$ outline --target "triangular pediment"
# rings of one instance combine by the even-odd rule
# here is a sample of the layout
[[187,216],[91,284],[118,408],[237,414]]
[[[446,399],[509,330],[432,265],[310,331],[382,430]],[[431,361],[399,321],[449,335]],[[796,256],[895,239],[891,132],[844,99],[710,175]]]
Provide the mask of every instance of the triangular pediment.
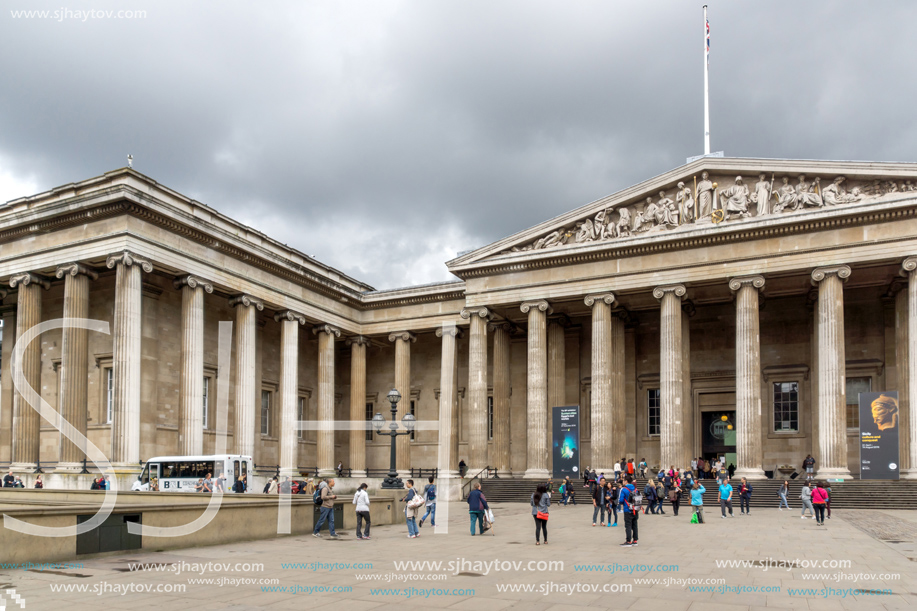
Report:
[[767,221],[792,222],[793,215],[856,205],[889,201],[902,198],[917,198],[917,163],[891,163],[714,158],[700,159],[475,250],[464,254],[447,263],[451,272],[461,277],[466,271],[496,265],[510,265],[562,253],[566,254],[676,238],[689,232],[718,231],[745,223]]

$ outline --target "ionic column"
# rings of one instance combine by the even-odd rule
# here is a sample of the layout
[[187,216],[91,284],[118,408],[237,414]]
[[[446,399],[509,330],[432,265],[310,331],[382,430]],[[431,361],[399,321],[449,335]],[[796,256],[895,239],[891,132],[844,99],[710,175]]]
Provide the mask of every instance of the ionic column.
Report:
[[835,478],[848,479],[852,477],[847,465],[846,420],[846,397],[843,289],[843,283],[852,273],[847,265],[816,268],[811,274],[812,284],[818,286],[818,410],[820,461],[817,465],[819,478]]
[[[345,344],[351,347],[350,408],[350,421],[355,422],[365,422],[366,386],[366,350],[370,340],[362,335],[346,338]],[[352,470],[352,477],[366,477],[366,449],[365,430],[351,429],[349,433],[350,461],[349,465]]]
[[[396,415],[397,420],[400,426],[403,417],[410,412],[411,388],[411,343],[416,342],[416,336],[408,331],[403,331],[389,334],[389,341],[395,343],[395,387],[402,396]],[[396,467],[400,477],[409,477],[409,471],[412,466],[411,457],[410,435],[399,435],[396,440]]]
[[553,474],[553,407],[567,406],[566,397],[566,385],[565,338],[566,328],[570,326],[570,319],[564,314],[550,315],[547,324],[547,388],[548,400],[546,422],[546,442],[549,449],[547,469]]
[[523,478],[545,480],[550,476],[547,468],[549,448],[547,433],[548,404],[547,387],[547,366],[546,317],[552,310],[547,301],[543,300],[522,302],[521,311],[528,314],[527,381],[527,468]]
[[[442,349],[439,403],[439,418],[440,426],[438,444],[438,460],[437,467],[446,466],[446,470],[439,473],[439,477],[452,479],[460,477],[457,467],[460,459],[459,454],[459,418],[457,400],[458,369],[457,348],[457,341],[461,334],[461,329],[453,325],[445,325],[436,329],[436,336],[442,338]],[[447,483],[446,489],[452,489]]]
[[203,387],[204,365],[203,353],[204,347],[204,316],[203,293],[213,293],[213,284],[194,276],[189,275],[174,279],[173,286],[182,291],[182,330],[179,427],[179,452],[183,455],[199,455],[203,453]]
[[280,405],[281,409],[281,424],[279,433],[280,443],[280,476],[293,476],[297,466],[298,432],[296,427],[298,420],[298,368],[299,326],[305,325],[306,319],[302,314],[289,310],[275,313],[275,321],[281,323]]
[[761,379],[759,312],[759,292],[766,282],[762,275],[732,278],[729,282],[730,289],[736,293],[736,435],[737,468],[734,475],[739,478],[764,479],[763,462],[762,432]]
[[[38,411],[28,404],[18,391],[14,389],[13,417],[12,460],[14,469],[25,469],[34,465],[39,461],[40,441],[40,417]],[[49,290],[50,282],[42,276],[27,272],[14,275],[10,278],[10,288],[18,288],[18,297],[16,335],[17,343],[25,332],[41,322],[42,289]],[[41,393],[41,338],[35,338],[23,352],[21,367],[16,377],[21,388],[27,383],[35,392]]]
[[917,479],[917,257],[909,257],[903,262],[901,274],[908,279],[906,297],[897,296],[906,301],[906,325],[905,336],[906,371],[899,369],[899,381],[906,376],[907,382],[906,388],[907,396],[906,406],[908,411],[907,416],[907,430],[903,432],[902,437],[906,435],[908,440],[907,447],[908,451],[906,469],[901,470],[901,478],[906,479]]
[[115,306],[113,332],[113,405],[111,462],[117,465],[134,469],[139,468],[140,454],[141,359],[141,320],[142,290],[141,271],[151,273],[153,268],[151,263],[126,251],[108,256],[106,265],[109,269],[116,268]]
[[[334,389],[335,377],[335,355],[334,341],[336,337],[340,337],[340,329],[327,324],[313,326],[313,333],[318,336],[318,387],[317,420],[322,423],[331,423],[335,420],[334,411],[335,393]],[[335,430],[322,428],[318,431],[317,440],[317,463],[319,477],[330,477],[335,474],[334,449]]]
[[229,299],[229,307],[236,307],[235,347],[236,351],[235,372],[235,392],[234,437],[236,452],[243,456],[254,456],[258,398],[256,383],[256,339],[258,311],[263,311],[264,306],[262,301],[250,295],[242,294]]
[[511,347],[511,335],[515,330],[515,326],[507,321],[493,323],[489,326],[494,334],[493,385],[493,446],[489,464],[497,470],[499,475],[511,475],[511,414],[510,403],[511,381],[510,363]]
[[470,320],[469,357],[469,378],[468,391],[469,403],[467,412],[469,472],[473,474],[487,466],[488,452],[488,385],[487,356],[487,323],[493,316],[486,307],[462,309],[461,317]]
[[[59,408],[62,418],[67,421],[82,435],[86,435],[88,415],[87,411],[88,353],[88,329],[73,326],[68,321],[75,319],[87,319],[89,311],[89,279],[97,280],[98,274],[77,262],[57,267],[56,278],[65,278],[63,315],[64,319],[62,338]],[[60,459],[57,469],[62,471],[79,469],[85,456],[84,452],[73,442],[61,435],[60,440]]]
[[681,284],[656,287],[653,292],[654,297],[661,301],[660,348],[660,396],[661,418],[660,452],[662,467],[667,469],[672,465],[683,467],[680,463],[684,455],[684,443],[682,427],[683,391],[682,338],[682,318],[681,299],[686,295],[686,288]]
[[[10,366],[5,366],[0,373],[0,462],[7,463],[11,462],[13,439],[13,386]],[[8,336],[12,335],[9,330],[16,330],[16,303],[7,305],[0,305],[0,316],[2,316],[3,328],[7,330]],[[0,349],[0,363],[10,363],[12,356],[13,341],[5,341]],[[0,303],[8,294],[8,289],[0,288]]]
[[611,382],[611,448],[612,458],[623,458],[627,457],[626,446],[626,423],[627,417],[626,376],[625,372],[626,362],[626,325],[632,320],[628,311],[623,308],[618,308],[612,311],[611,326],[610,370]]
[[[623,430],[624,423],[622,419],[616,422],[612,412],[613,394],[612,375],[612,321],[611,306],[615,298],[612,292],[587,295],[584,300],[586,305],[592,307],[591,401],[590,411],[591,431],[591,453],[590,466],[599,473],[613,473],[616,452],[620,453],[624,447],[614,445],[615,428]],[[623,323],[617,319],[620,324],[623,332]]]
[[683,375],[682,414],[683,458],[679,464],[689,466],[696,447],[694,440],[694,408],[692,394],[690,346],[690,318],[695,315],[696,309],[692,301],[685,298],[682,303],[682,353]]

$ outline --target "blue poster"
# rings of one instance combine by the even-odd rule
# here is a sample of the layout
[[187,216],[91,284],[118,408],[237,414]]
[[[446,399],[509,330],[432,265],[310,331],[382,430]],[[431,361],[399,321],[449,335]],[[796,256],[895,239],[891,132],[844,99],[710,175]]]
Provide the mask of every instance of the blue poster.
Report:
[[553,478],[562,478],[569,475],[573,479],[579,478],[580,446],[579,423],[579,407],[575,406],[553,407]]

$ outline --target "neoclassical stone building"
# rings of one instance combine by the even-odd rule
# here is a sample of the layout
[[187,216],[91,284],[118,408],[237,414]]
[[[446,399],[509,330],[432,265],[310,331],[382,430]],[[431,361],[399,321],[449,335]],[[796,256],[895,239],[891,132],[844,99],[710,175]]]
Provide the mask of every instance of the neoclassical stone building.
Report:
[[[219,375],[228,375],[229,447],[268,471],[332,470],[339,460],[356,472],[389,467],[389,441],[366,431],[297,431],[298,420],[363,421],[389,408],[384,396],[393,385],[403,394],[399,412],[444,424],[398,439],[398,469],[467,462],[472,473],[488,465],[518,477],[546,478],[551,468],[551,407],[580,405],[582,431],[581,462],[608,472],[617,457],[644,458],[652,465],[686,464],[692,456],[727,456],[750,478],[813,454],[823,477],[858,475],[857,391],[898,390],[902,476],[917,477],[917,383],[917,299],[917,164],[704,158],[684,166],[449,261],[454,282],[379,291],[128,168],[8,203],[0,209],[0,273],[4,329],[0,438],[0,462],[30,472],[40,460],[46,470],[67,474],[77,472],[84,455],[14,392],[9,365],[15,338],[40,321],[69,317],[109,321],[111,335],[67,327],[46,332],[24,352],[22,377],[92,442],[105,449],[126,479],[153,455],[213,453]],[[231,367],[225,373],[216,369],[219,321],[233,321]]]

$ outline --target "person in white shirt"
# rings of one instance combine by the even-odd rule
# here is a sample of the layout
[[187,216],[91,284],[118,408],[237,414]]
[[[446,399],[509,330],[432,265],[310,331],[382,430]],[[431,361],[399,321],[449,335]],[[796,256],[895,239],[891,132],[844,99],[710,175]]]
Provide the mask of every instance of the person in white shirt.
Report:
[[615,462],[613,467],[614,473],[614,481],[616,482],[620,479],[621,467],[621,466],[620,462]]
[[[356,507],[357,524],[356,531],[357,538],[361,540],[370,540],[370,528],[371,524],[370,517],[370,500],[367,491],[367,483],[362,483],[353,498],[353,503]],[[361,535],[361,525],[365,519],[365,529]]]

